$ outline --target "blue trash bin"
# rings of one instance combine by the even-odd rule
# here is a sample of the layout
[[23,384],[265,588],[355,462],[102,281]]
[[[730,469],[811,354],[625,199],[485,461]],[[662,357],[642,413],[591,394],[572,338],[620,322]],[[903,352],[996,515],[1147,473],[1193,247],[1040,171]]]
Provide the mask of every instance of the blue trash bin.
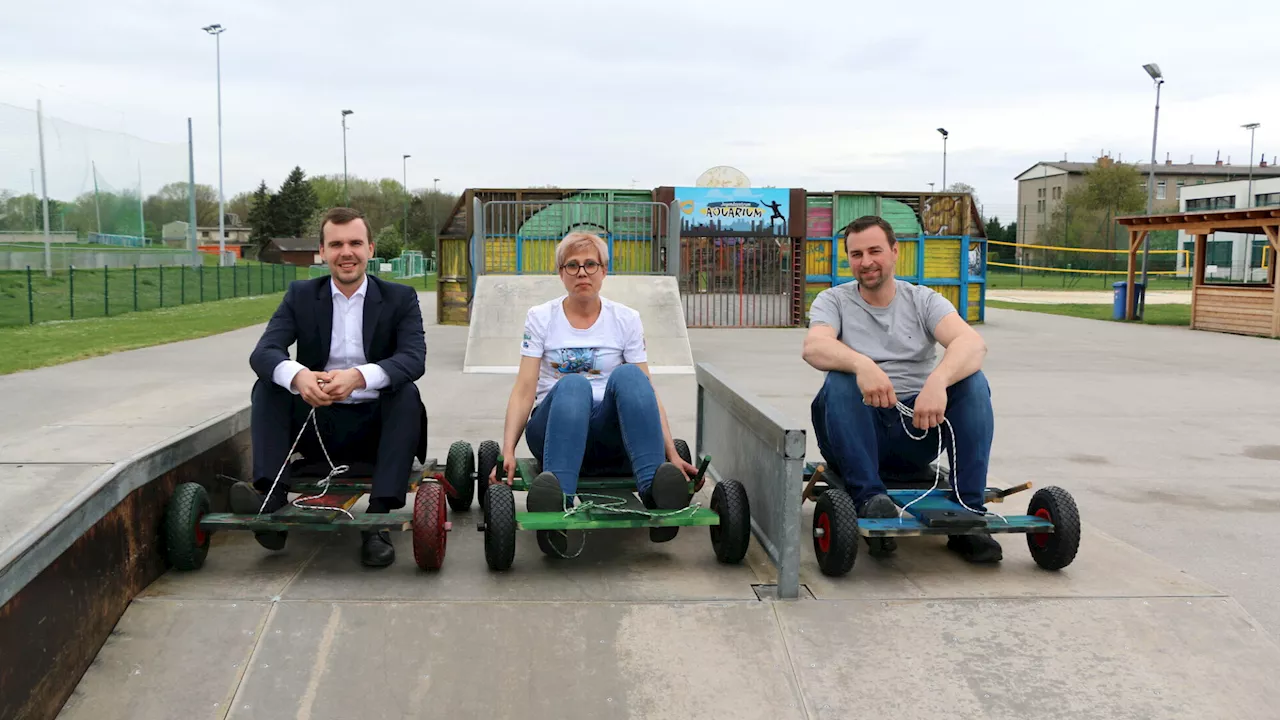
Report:
[[[1113,320],[1124,320],[1126,315],[1127,293],[1127,281],[1118,281],[1113,284]],[[1145,285],[1140,282],[1136,282],[1135,309],[1136,315],[1143,306]]]

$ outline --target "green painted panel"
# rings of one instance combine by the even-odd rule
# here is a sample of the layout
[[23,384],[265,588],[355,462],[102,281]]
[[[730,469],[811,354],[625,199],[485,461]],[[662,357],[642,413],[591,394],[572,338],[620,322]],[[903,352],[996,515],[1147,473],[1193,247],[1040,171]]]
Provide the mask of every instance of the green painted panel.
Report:
[[873,195],[859,195],[837,194],[837,198],[834,228],[837,232],[854,220],[863,216],[876,214],[876,205],[877,197]]
[[896,235],[918,235],[922,232],[920,223],[915,212],[911,207],[900,201],[884,197],[881,201],[881,215],[894,229]]

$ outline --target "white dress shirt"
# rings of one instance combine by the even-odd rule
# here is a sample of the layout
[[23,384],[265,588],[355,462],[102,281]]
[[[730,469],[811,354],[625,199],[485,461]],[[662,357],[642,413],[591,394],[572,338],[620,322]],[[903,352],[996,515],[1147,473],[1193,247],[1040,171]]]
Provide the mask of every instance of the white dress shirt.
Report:
[[[329,357],[324,369],[330,371],[356,368],[363,375],[366,387],[354,390],[342,403],[347,404],[372,401],[379,397],[379,390],[389,385],[389,376],[379,365],[366,362],[363,346],[363,317],[364,303],[368,285],[367,274],[356,291],[349,299],[342,293],[331,278],[330,283],[333,308],[332,327]],[[273,371],[273,382],[299,395],[297,389],[292,386],[295,375],[306,367],[299,362],[289,359],[279,363]]]

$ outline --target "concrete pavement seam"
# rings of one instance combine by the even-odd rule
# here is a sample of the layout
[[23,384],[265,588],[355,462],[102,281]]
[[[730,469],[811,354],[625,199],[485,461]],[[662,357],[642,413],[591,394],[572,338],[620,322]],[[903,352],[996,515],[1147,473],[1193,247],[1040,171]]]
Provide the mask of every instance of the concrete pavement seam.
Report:
[[813,715],[810,711],[808,699],[800,680],[798,672],[777,607],[777,602],[770,602],[770,612],[773,616],[790,670],[795,689],[801,700],[801,708],[807,720],[812,720]]

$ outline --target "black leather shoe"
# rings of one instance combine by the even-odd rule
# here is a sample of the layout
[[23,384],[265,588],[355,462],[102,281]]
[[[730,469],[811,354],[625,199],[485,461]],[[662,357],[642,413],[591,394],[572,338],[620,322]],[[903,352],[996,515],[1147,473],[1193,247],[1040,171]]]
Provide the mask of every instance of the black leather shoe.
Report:
[[[263,505],[264,494],[259,492],[250,482],[240,481],[232,486],[229,496],[229,504],[233,513],[243,515],[257,515],[260,510],[263,515],[269,515],[284,507],[287,503],[287,492],[278,491]],[[288,531],[254,531],[255,538],[262,547],[271,550],[282,550],[287,542]]]
[[371,567],[385,567],[391,565],[395,559],[395,551],[390,539],[389,530],[382,530],[378,531],[368,531],[362,532],[363,540],[361,555],[361,560],[364,565]]

